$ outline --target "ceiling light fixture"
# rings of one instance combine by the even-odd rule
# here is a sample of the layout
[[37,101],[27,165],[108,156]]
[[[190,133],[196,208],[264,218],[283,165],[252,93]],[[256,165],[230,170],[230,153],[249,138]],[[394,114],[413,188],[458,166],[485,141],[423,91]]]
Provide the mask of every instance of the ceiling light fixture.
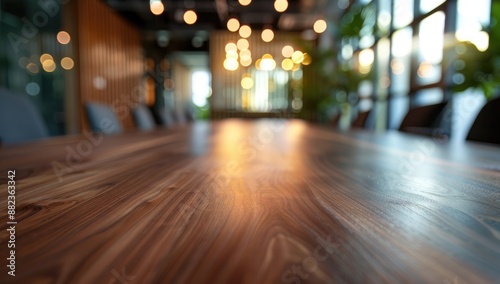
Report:
[[251,59],[251,51],[247,49],[245,50],[240,51],[239,56],[243,61],[247,61],[247,60]]
[[237,41],[237,46],[239,50],[244,50],[249,48],[249,43],[247,39],[242,38]]
[[237,45],[235,43],[231,42],[230,42],[226,44],[225,49],[226,53],[230,52],[231,50],[233,51],[237,51]]
[[253,0],[239,0],[238,3],[239,1],[240,5],[244,6],[248,6],[252,1]]
[[150,0],[150,8],[151,12],[155,15],[159,15],[163,13],[164,11],[164,7],[163,3],[159,0]]
[[327,28],[327,24],[325,20],[321,19],[319,19],[314,23],[313,27],[314,31],[319,34],[324,32]]
[[283,69],[287,71],[293,70],[292,69],[294,65],[294,62],[290,59],[289,58],[285,58],[285,60],[284,58],[281,64],[282,68]]
[[261,34],[261,37],[264,42],[271,42],[273,40],[274,36],[274,32],[270,29],[264,29]]
[[238,69],[239,65],[238,61],[236,59],[226,58],[224,61],[223,65],[226,70],[230,71],[234,71]]
[[251,77],[248,73],[244,73],[241,80],[241,85],[243,89],[251,89],[253,87],[254,83],[253,79]]
[[301,53],[303,52],[296,50],[298,51],[294,51],[291,58],[294,63],[299,64],[303,61],[304,57],[304,53]]
[[274,4],[274,7],[277,12],[285,12],[288,7],[288,1],[286,0],[276,0]]
[[242,38],[246,38],[250,37],[250,36],[252,32],[251,28],[249,27],[251,26],[246,25],[242,25],[239,30],[239,34]]
[[275,69],[276,65],[276,63],[271,54],[264,54],[261,60],[260,64],[260,68],[263,70],[267,71],[271,71]]
[[240,24],[238,20],[236,18],[232,18],[228,20],[227,25],[228,30],[232,32],[236,32],[240,28]]
[[282,48],[282,55],[286,58],[287,58],[291,57],[294,51],[293,47],[289,45],[287,45]]
[[68,70],[72,69],[74,66],[74,61],[69,57],[65,57],[61,59],[61,65],[63,69]]
[[192,10],[187,10],[184,14],[183,18],[185,22],[186,23],[190,25],[194,24],[197,20],[197,14]]
[[67,44],[69,43],[71,39],[70,35],[66,32],[65,31],[61,31],[56,35],[57,39],[60,44]]
[[240,59],[240,64],[245,67],[247,67],[251,65],[252,63],[252,59],[251,57],[247,59],[243,58],[245,59]]

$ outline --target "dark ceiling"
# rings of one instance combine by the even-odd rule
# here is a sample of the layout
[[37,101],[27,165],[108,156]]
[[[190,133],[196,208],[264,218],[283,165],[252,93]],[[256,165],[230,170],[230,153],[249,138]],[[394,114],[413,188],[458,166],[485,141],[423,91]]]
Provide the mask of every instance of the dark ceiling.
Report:
[[[155,44],[168,48],[178,50],[208,50],[208,35],[210,31],[226,29],[226,23],[229,18],[235,17],[239,19],[240,23],[250,25],[252,29],[260,30],[271,26],[274,30],[295,31],[303,31],[311,28],[315,20],[325,15],[329,3],[338,0],[288,0],[288,9],[281,14],[274,9],[274,0],[254,0],[247,6],[243,6],[236,0],[189,0],[185,1],[167,0],[162,0],[166,10],[161,14],[157,16],[151,13],[149,6],[150,0],[102,0],[108,5],[129,20],[142,31],[146,43]],[[188,25],[182,21],[183,12],[190,9],[194,10],[198,17],[197,22],[193,25]],[[198,44],[192,44],[195,37],[204,40]]]

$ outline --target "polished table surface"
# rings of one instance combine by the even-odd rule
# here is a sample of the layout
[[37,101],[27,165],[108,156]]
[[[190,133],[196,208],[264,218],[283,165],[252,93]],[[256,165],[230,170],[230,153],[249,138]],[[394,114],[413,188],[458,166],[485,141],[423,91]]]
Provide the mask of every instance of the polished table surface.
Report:
[[[0,283],[382,283],[498,283],[500,276],[500,147],[472,143],[450,144],[439,140],[392,132],[380,134],[358,131],[343,133],[297,120],[243,120],[231,119],[211,123],[201,122],[169,130],[127,133],[114,136],[71,136],[0,148],[1,220],[0,256],[5,262],[1,267]],[[7,275],[7,196],[8,170],[16,170],[16,277]]]

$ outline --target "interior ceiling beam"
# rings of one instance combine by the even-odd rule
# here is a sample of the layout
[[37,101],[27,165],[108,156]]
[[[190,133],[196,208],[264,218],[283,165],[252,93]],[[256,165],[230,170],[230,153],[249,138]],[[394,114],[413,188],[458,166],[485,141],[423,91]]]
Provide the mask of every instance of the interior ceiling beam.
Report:
[[[178,29],[184,30],[183,36],[189,37],[192,33],[191,30],[204,30],[225,29],[225,23],[229,17],[234,16],[238,18],[242,24],[248,24],[257,29],[263,28],[268,26],[289,31],[300,31],[311,27],[311,18],[316,18],[326,13],[326,3],[330,3],[329,0],[288,0],[289,6],[286,12],[282,13],[276,12],[273,6],[273,0],[253,0],[250,6],[242,6],[235,0],[190,0],[186,1],[172,0],[162,0],[165,6],[165,12],[159,16],[154,16],[149,9],[149,0],[102,0],[113,9],[117,11],[127,18],[143,30],[167,30],[172,31]],[[189,26],[184,25],[182,18],[182,11],[186,9],[194,9],[198,15],[198,20],[195,25]]]
[[[141,11],[139,12],[150,11],[149,4],[144,2],[138,1],[127,1],[109,0],[104,1],[111,7],[116,10],[121,11]],[[193,9],[199,12],[210,12],[214,11],[214,2],[195,2],[194,6],[190,7],[186,6],[183,1],[163,1],[164,5],[166,11],[174,9]],[[227,3],[226,8],[227,10]]]

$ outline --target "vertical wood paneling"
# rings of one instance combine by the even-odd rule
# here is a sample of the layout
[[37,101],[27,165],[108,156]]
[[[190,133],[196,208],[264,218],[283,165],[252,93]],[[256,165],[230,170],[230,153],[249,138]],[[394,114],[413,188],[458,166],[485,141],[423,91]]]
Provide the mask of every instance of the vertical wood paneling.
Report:
[[[211,33],[210,48],[210,57],[212,77],[212,84],[211,109],[213,118],[259,116],[270,117],[274,117],[273,112],[265,113],[252,113],[243,111],[242,102],[243,90],[241,87],[241,79],[244,73],[250,73],[254,70],[256,60],[260,58],[267,53],[271,54],[276,62],[278,69],[283,59],[281,52],[283,45],[290,45],[297,49],[302,49],[298,44],[299,38],[297,33],[275,32],[274,40],[268,43],[261,40],[261,30],[254,30],[248,39],[249,45],[249,49],[252,55],[252,63],[248,68],[241,65],[234,71],[228,71],[224,69],[223,63],[226,58],[225,45],[230,42],[236,43],[240,38],[239,34],[226,31],[215,31]],[[288,116],[287,111],[283,111],[282,115]],[[290,113],[291,118],[294,113]]]
[[[126,130],[134,127],[133,119],[130,110],[134,106],[138,104],[142,98],[137,97],[137,89],[142,87],[142,76],[144,72],[141,43],[141,36],[138,30],[104,4],[97,0],[78,1],[77,13],[79,31],[80,79],[80,99],[82,108],[86,102],[100,102],[113,107]],[[83,129],[88,129],[87,118],[83,110],[81,119]]]

